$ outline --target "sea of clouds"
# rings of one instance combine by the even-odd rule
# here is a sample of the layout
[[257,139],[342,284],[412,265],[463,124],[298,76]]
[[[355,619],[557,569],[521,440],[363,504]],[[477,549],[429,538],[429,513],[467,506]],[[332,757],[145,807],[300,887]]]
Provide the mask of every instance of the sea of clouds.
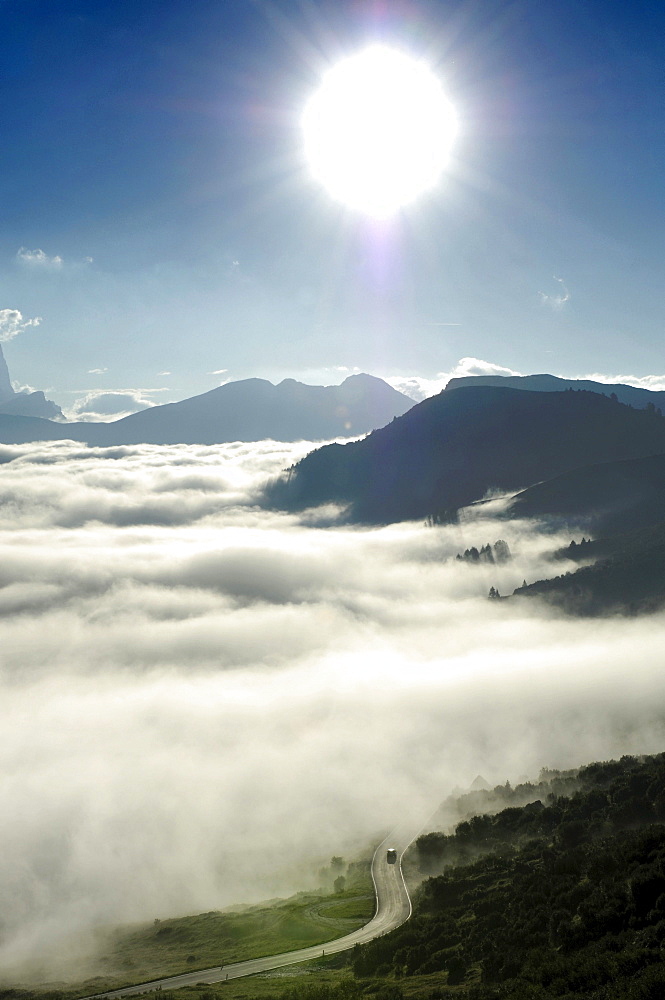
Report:
[[[299,458],[310,446],[273,443],[92,449],[65,441],[40,445],[0,446],[0,740],[3,822],[0,828],[0,978],[5,982],[76,974],[97,928],[250,902],[315,886],[320,865],[336,853],[351,859],[407,815],[429,817],[453,787],[467,787],[479,772],[492,783],[617,755],[665,750],[665,691],[662,680],[665,617],[569,621],[530,601],[488,601],[490,585],[509,595],[517,585],[575,567],[548,562],[548,553],[563,541],[530,525],[475,519],[441,529],[413,523],[370,529],[330,526],[331,512],[298,517],[260,509],[256,502],[262,482]],[[515,557],[506,566],[474,566],[454,560],[456,552],[505,537]]]

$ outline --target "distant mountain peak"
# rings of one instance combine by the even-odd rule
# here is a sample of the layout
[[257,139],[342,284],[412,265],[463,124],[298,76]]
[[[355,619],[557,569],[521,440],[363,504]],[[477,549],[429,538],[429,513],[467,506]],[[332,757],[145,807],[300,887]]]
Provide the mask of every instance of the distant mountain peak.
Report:
[[561,392],[571,389],[575,391],[587,391],[614,398],[618,401],[637,409],[646,409],[650,407],[665,408],[665,393],[661,390],[653,390],[621,383],[607,383],[584,379],[568,379],[545,373],[521,376],[483,375],[479,376],[467,376],[450,379],[446,386],[445,391],[481,386],[511,388],[539,392]]
[[342,384],[345,384],[349,382],[364,381],[386,384],[383,379],[380,378],[367,373],[353,373],[345,378]]
[[[366,375],[350,377],[343,385],[311,386],[288,377],[276,386],[266,379],[253,378],[229,382],[196,396],[177,402],[154,406],[109,423],[67,423],[58,434],[58,426],[44,422],[39,428],[28,424],[17,425],[0,420],[0,440],[11,442],[17,434],[21,440],[37,440],[30,433],[45,438],[68,437],[98,445],[150,443],[155,444],[216,444],[233,441],[256,441],[268,439],[287,441],[307,440],[322,441],[343,437],[357,437],[386,424],[412,407],[414,401],[395,390],[380,379]],[[43,406],[47,401],[32,396],[13,396],[9,403],[0,405],[0,414],[17,400],[31,400]],[[31,415],[45,415],[32,410]]]

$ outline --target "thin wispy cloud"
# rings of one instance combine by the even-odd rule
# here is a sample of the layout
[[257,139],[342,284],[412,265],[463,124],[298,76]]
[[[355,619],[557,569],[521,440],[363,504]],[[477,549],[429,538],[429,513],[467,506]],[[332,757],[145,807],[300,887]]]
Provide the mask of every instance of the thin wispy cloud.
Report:
[[560,289],[559,294],[549,294],[542,291],[538,292],[539,299],[542,304],[550,307],[555,310],[560,310],[570,299],[570,293],[565,284],[563,279],[553,275],[553,280],[559,283]]
[[50,256],[41,249],[30,250],[25,247],[21,247],[18,251],[16,257],[19,262],[27,266],[40,269],[59,270],[63,267],[63,257],[57,255]]
[[103,367],[105,368],[95,368],[88,370],[87,374],[103,374],[107,372],[109,368]]
[[17,252],[15,259],[20,265],[34,271],[51,272],[57,272],[66,269],[69,273],[87,267],[94,262],[90,255],[77,260],[65,262],[64,258],[58,254],[49,255],[42,248],[31,249],[21,246]]

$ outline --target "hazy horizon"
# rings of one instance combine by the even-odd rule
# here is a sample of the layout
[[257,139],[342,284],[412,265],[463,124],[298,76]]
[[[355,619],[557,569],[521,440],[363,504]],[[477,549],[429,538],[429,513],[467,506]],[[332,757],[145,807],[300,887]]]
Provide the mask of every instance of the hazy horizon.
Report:
[[[624,384],[653,391],[665,391],[665,374],[649,374],[640,376],[627,372],[615,374],[606,372],[564,373],[560,371],[534,372],[518,371],[494,362],[472,357],[462,357],[448,372],[440,371],[428,377],[414,372],[406,374],[363,372],[382,379],[389,385],[417,403],[443,390],[451,379],[486,375],[497,376],[517,376],[535,374],[550,374],[560,378],[593,381],[608,384]],[[152,407],[179,401],[183,398],[164,386],[157,395],[130,387],[122,389],[90,389],[73,391],[74,399],[68,398],[68,394],[58,394],[54,401],[63,407],[64,418],[69,421],[111,422]],[[332,369],[273,374],[264,375],[260,366],[255,374],[247,374],[244,378],[262,378],[275,384],[293,378],[307,385],[339,385],[352,375],[362,374],[358,367],[339,366]],[[29,392],[42,387],[25,385],[12,378],[14,392]],[[221,372],[216,388],[241,379],[226,377]],[[193,392],[194,396],[209,392],[212,387],[203,385]]]

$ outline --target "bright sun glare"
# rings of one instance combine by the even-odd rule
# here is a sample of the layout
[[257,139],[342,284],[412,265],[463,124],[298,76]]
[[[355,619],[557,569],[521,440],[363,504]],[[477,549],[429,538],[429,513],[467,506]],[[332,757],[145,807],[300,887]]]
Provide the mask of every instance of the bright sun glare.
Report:
[[320,88],[307,103],[302,120],[306,155],[315,178],[322,183],[332,197],[352,208],[377,218],[386,218],[436,184],[446,164],[457,129],[455,113],[438,80],[423,63],[385,46],[376,45],[342,61],[327,73]]

